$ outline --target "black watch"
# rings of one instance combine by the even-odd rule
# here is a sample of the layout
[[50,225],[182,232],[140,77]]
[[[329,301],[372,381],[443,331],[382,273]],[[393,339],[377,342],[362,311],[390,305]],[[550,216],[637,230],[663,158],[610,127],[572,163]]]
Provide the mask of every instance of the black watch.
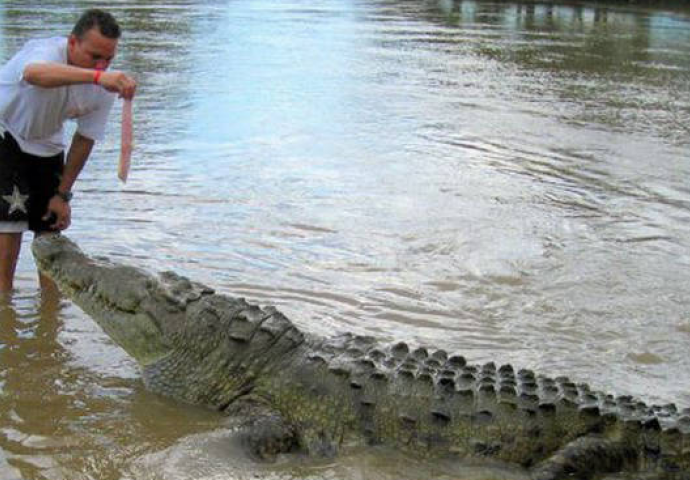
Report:
[[62,199],[64,202],[69,203],[73,196],[72,192],[71,191],[63,192],[56,190],[55,195]]

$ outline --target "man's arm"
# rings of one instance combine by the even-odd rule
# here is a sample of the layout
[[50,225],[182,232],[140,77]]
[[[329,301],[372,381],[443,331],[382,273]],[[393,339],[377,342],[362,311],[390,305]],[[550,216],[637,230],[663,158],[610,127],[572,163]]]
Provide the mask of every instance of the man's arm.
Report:
[[77,84],[86,84],[96,82],[108,91],[119,93],[121,97],[132,98],[136,87],[136,83],[133,78],[122,72],[118,71],[108,72],[104,71],[97,75],[97,70],[50,62],[30,63],[23,70],[23,79],[32,85],[44,88],[52,88]]
[[51,88],[76,84],[92,83],[94,81],[95,71],[90,69],[76,67],[59,63],[42,62],[29,64],[24,68],[23,79],[32,85],[47,88]]
[[77,132],[73,136],[71,145],[68,153],[64,170],[58,190],[61,192],[66,192],[71,191],[72,187],[88,159],[95,142],[91,139],[84,136]]
[[[86,137],[77,132],[74,136],[68,153],[65,166],[57,192],[63,193],[70,192],[75,182],[87,161],[94,145],[94,140]],[[53,212],[56,217],[55,222],[50,226],[59,230],[67,229],[71,222],[71,209],[68,202],[67,202],[57,194],[50,199],[48,209],[43,219],[48,220]]]

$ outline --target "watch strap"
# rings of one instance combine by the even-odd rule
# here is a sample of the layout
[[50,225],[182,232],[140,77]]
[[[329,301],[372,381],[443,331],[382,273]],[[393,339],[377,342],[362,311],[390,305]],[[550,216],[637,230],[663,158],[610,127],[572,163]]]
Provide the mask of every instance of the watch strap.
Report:
[[73,196],[72,191],[62,192],[58,190],[55,193],[55,195],[61,198],[64,202],[69,203]]

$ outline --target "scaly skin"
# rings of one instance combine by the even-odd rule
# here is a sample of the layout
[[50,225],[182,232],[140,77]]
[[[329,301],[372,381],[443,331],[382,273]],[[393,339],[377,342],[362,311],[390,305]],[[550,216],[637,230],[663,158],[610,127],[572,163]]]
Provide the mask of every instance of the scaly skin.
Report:
[[137,269],[87,257],[73,242],[59,235],[41,237],[34,241],[33,252],[39,267],[141,365],[144,383],[152,391],[184,402],[207,406],[242,418],[243,431],[251,451],[263,459],[298,448],[315,455],[334,455],[343,446],[380,444],[394,446],[421,457],[486,457],[527,467],[535,479],[596,478],[614,472],[629,478],[690,479],[690,409],[679,410],[673,405],[649,406],[628,396],[615,397],[592,391],[586,384],[575,384],[563,376],[553,379],[509,366],[471,365],[461,356],[419,348],[412,350],[404,343],[384,346],[372,338],[346,334],[324,339],[301,331],[275,308],[260,308],[239,299],[213,293],[211,289],[169,272],[156,278]]

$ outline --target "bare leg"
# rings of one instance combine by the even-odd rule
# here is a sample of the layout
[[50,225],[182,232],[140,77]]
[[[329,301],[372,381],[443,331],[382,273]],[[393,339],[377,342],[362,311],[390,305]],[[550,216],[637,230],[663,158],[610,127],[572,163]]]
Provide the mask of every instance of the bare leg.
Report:
[[13,287],[13,282],[21,246],[22,237],[22,233],[0,233],[0,293],[8,293],[12,291]]

